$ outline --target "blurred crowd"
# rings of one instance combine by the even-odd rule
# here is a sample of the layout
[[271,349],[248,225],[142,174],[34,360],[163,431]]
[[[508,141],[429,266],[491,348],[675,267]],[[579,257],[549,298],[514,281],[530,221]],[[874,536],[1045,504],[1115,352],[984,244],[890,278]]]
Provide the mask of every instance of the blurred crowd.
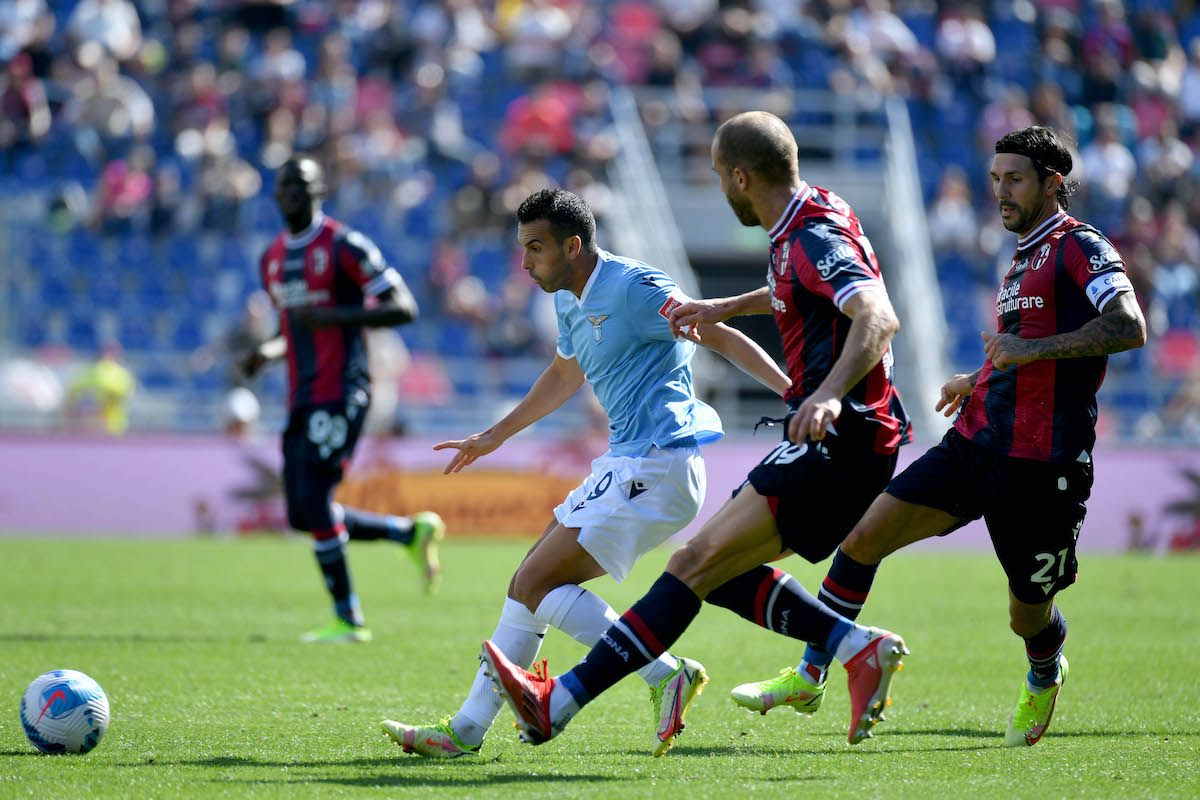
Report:
[[[0,177],[50,193],[49,231],[85,229],[105,238],[220,235],[249,243],[280,226],[269,196],[271,172],[295,150],[316,154],[330,174],[331,209],[374,237],[404,271],[431,315],[429,326],[408,339],[417,375],[436,357],[549,354],[553,316],[517,269],[511,241],[511,213],[528,192],[554,182],[577,192],[593,205],[603,226],[611,199],[604,174],[617,149],[608,110],[609,86],[627,84],[669,88],[686,118],[713,122],[738,109],[709,108],[703,101],[703,87],[744,87],[782,91],[818,88],[863,98],[896,94],[905,98],[912,118],[935,255],[956,332],[955,362],[978,361],[977,329],[987,324],[997,270],[1012,244],[998,224],[985,174],[993,143],[1004,131],[1034,123],[1054,125],[1078,142],[1075,178],[1081,187],[1071,212],[1104,230],[1120,247],[1153,327],[1154,347],[1122,361],[1122,368],[1179,386],[1171,418],[1149,412],[1139,424],[1200,438],[1200,343],[1200,7],[1188,0],[791,0],[500,0],[266,0],[0,0]],[[253,247],[248,246],[242,292],[253,289]],[[661,110],[650,104],[641,109],[651,128]],[[445,386],[447,377],[418,379],[417,386]]]

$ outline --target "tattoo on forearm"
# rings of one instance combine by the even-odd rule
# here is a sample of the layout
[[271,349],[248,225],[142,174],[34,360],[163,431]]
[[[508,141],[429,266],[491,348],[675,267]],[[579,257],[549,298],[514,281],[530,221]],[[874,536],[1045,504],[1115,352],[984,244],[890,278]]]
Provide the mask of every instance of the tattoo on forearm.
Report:
[[1143,338],[1140,320],[1126,313],[1102,314],[1074,332],[1055,337],[1056,341],[1040,353],[1041,359],[1059,359],[1104,356],[1141,346]]

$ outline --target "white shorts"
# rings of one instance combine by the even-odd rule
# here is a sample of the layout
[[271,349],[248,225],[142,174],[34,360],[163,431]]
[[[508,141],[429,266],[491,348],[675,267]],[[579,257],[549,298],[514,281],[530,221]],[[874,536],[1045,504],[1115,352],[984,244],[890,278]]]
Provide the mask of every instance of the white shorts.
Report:
[[663,449],[653,448],[643,457],[614,456],[608,453],[594,460],[591,475],[554,510],[555,517],[564,527],[579,528],[578,542],[618,583],[626,578],[637,559],[672,536],[693,520],[703,504],[706,488],[706,473],[699,447],[678,447]]

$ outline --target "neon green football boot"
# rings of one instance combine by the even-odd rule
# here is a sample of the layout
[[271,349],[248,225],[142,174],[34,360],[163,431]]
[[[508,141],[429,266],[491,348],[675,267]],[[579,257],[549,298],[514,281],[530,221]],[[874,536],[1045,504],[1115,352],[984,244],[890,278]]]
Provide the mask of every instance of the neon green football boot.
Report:
[[371,631],[363,626],[357,626],[345,620],[338,618],[332,623],[324,627],[305,633],[301,638],[304,643],[366,643],[371,641],[373,637]]
[[679,665],[674,672],[657,685],[650,688],[650,697],[656,728],[654,757],[660,757],[674,746],[675,740],[685,727],[685,715],[694,698],[702,692],[709,679],[703,665],[691,659],[679,658]]
[[792,707],[796,713],[807,714],[815,713],[821,705],[825,688],[824,681],[818,684],[810,682],[805,675],[790,666],[780,670],[779,675],[772,679],[739,685],[731,691],[731,696],[735,703],[744,708],[764,714],[776,706],[785,705]]
[[1048,729],[1060,690],[1067,677],[1068,671],[1068,663],[1065,656],[1060,655],[1058,680],[1052,685],[1044,688],[1031,687],[1027,681],[1023,683],[1019,700],[1011,717],[1005,737],[1005,745],[1010,746],[1032,746],[1038,743]]
[[424,577],[426,593],[433,594],[439,589],[441,575],[441,568],[439,560],[438,547],[445,534],[446,525],[439,515],[431,511],[417,512],[412,516],[413,528],[413,539],[407,546],[409,554]]
[[463,742],[450,725],[450,718],[446,717],[434,726],[411,726],[391,720],[383,720],[380,725],[384,733],[406,753],[415,754],[430,758],[454,758],[479,754],[479,747],[470,747]]

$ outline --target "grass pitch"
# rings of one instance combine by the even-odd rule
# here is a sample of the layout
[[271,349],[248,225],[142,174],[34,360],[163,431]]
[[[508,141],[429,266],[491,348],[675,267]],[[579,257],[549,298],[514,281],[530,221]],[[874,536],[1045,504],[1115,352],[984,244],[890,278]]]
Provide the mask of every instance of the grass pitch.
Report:
[[[0,539],[0,710],[0,797],[505,797],[829,797],[1086,797],[1200,797],[1200,560],[1083,556],[1081,582],[1059,598],[1071,628],[1067,649],[1072,666],[1050,734],[1035,749],[1004,749],[1001,736],[1026,666],[1021,642],[1008,631],[1004,577],[991,555],[899,554],[883,567],[863,620],[902,632],[913,651],[894,687],[895,705],[874,739],[853,748],[845,743],[849,707],[840,668],[835,667],[824,707],[810,719],[781,708],[762,718],[736,708],[726,694],[738,682],[768,677],[802,653],[799,644],[750,625],[721,609],[707,608],[673,651],[702,660],[713,681],[693,707],[678,746],[662,760],[650,758],[653,730],[645,686],[633,675],[584,711],[561,738],[535,749],[518,743],[506,708],[479,758],[446,762],[405,756],[378,731],[379,718],[429,722],[456,710],[475,670],[480,643],[493,629],[508,578],[528,543],[523,541],[450,541],[444,551],[447,578],[440,596],[423,597],[409,561],[386,544],[351,544],[351,565],[376,641],[366,646],[304,646],[296,637],[328,619],[326,597],[305,540],[155,542]],[[109,694],[113,723],[103,743],[87,757],[42,757],[24,740],[16,708],[30,679],[51,668],[76,668],[96,678]],[[605,578],[591,586],[622,612],[650,584],[666,560],[663,552],[650,556],[621,587]],[[581,657],[583,648],[552,630],[542,651],[556,674]],[[814,588],[825,572],[792,558],[781,564]]]

